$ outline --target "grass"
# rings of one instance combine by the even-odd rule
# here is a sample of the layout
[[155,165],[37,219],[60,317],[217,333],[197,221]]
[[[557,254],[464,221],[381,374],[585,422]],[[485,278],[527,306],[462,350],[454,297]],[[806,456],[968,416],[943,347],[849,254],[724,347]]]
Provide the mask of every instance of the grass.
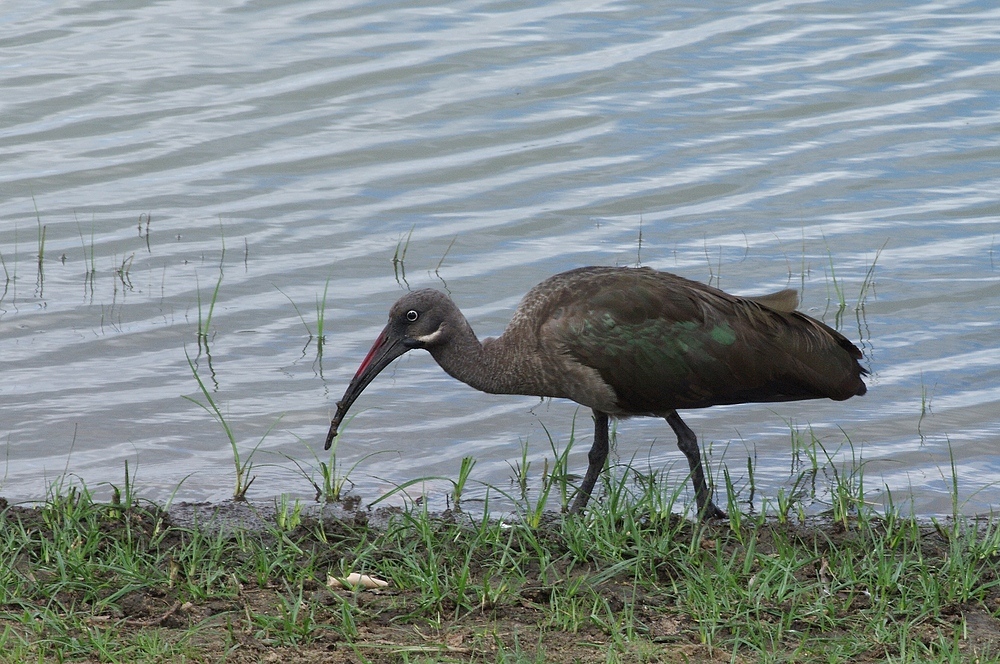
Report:
[[434,274],[443,281],[443,278],[440,273],[440,270],[444,263],[449,253],[458,239],[458,236],[455,236],[451,241],[445,251],[434,270]]
[[406,253],[416,225],[413,225],[404,240],[401,236],[397,243],[396,248],[391,262],[393,266],[394,276],[399,285],[407,284],[405,272],[405,261]]
[[289,455],[284,455],[286,459],[295,465],[298,473],[315,489],[315,498],[316,502],[332,503],[339,502],[347,498],[347,493],[353,484],[349,477],[358,467],[379,452],[374,452],[361,457],[345,470],[342,463],[338,462],[337,453],[340,436],[350,424],[353,417],[348,418],[341,428],[340,432],[333,440],[325,459],[321,459],[311,445],[300,437],[299,441],[303,443],[313,457],[315,465],[304,463]]
[[198,324],[197,338],[199,343],[199,348],[203,347],[207,353],[211,330],[211,324],[214,311],[224,276],[224,272],[222,264],[225,252],[225,247],[223,243],[218,277],[209,302],[207,312],[203,314],[201,293],[200,286],[197,290]]
[[152,254],[150,240],[150,229],[152,218],[151,213],[148,212],[144,213],[140,213],[137,224],[138,236],[144,239],[147,251],[147,253]]
[[[247,492],[255,478],[252,474],[254,455],[267,437],[280,421],[280,417],[268,428],[254,447],[246,454],[242,453],[238,444],[235,433],[209,389],[201,377],[197,366],[185,347],[184,352],[189,367],[204,398],[204,402],[186,395],[181,395],[187,400],[199,406],[211,415],[222,427],[231,448],[235,472],[233,499],[239,501],[245,500]],[[215,378],[209,347],[212,317],[220,292],[224,276],[225,245],[224,234],[222,238],[218,277],[209,302],[207,314],[203,315],[201,292],[199,287],[197,300],[198,310],[198,325],[197,336],[199,354],[204,353],[212,377],[214,388],[218,391],[218,383]]]
[[89,250],[86,241],[84,237],[82,227],[77,219],[77,227],[80,238],[84,259],[83,264],[87,266],[85,274],[84,283],[85,293],[89,294],[92,300],[94,293],[94,289],[97,273],[94,244],[94,227],[92,222],[91,228]]
[[[689,661],[780,662],[929,662],[994,661],[1000,654],[1000,523],[952,519],[924,524],[891,507],[879,513],[868,507],[860,474],[838,476],[841,485],[830,492],[852,496],[850,516],[815,521],[766,511],[721,523],[696,524],[672,513],[674,492],[657,474],[638,476],[625,465],[606,480],[604,499],[583,517],[544,513],[536,526],[523,519],[500,521],[467,513],[431,514],[424,503],[374,514],[362,509],[341,521],[320,518],[297,501],[277,503],[272,525],[256,530],[177,526],[167,512],[138,498],[128,475],[115,503],[99,504],[86,487],[60,481],[36,508],[6,507],[0,514],[0,661],[204,661],[276,659],[345,662],[664,662]],[[354,571],[388,580],[391,587],[383,591],[328,590],[323,581]]]
[[[123,257],[119,266],[115,268],[115,274],[122,287],[123,291],[133,291],[134,287],[131,281],[131,270],[135,256],[134,252],[128,256]],[[114,287],[117,293],[117,282]]]
[[325,282],[323,293],[321,297],[317,295],[316,300],[317,339],[317,350],[318,356],[321,360],[323,346],[326,340],[325,331],[325,326],[326,308],[330,282],[332,276],[328,276]]
[[38,231],[37,242],[37,262],[39,289],[40,293],[44,279],[44,266],[45,244],[47,226],[42,223],[41,218],[34,195],[32,193],[32,201],[34,208],[37,224]]
[[925,444],[926,440],[925,436],[922,430],[922,425],[924,420],[931,411],[931,396],[923,379],[923,375],[921,372],[921,401],[920,412],[916,427],[916,430],[921,442],[921,445]]
[[193,375],[204,398],[204,403],[190,396],[182,395],[184,399],[196,404],[206,411],[222,426],[231,448],[235,470],[235,483],[233,495],[234,500],[245,500],[247,491],[255,478],[251,476],[253,465],[253,456],[257,450],[281,419],[280,417],[272,424],[248,454],[242,455],[234,431],[214,398],[202,379],[194,362],[185,348],[185,356]]
[[[828,290],[827,309],[829,309],[830,302],[835,299],[837,303],[837,309],[833,327],[838,330],[842,329],[843,316],[848,306],[846,293],[844,284],[837,279],[832,251],[827,247],[829,266],[829,278],[827,284]],[[854,305],[854,311],[860,322],[869,295],[875,292],[875,269],[882,252],[888,244],[888,238],[876,252],[874,257],[868,266],[860,287],[858,295]],[[829,293],[829,288],[833,288],[833,297]]]
[[[576,415],[573,417],[569,440],[560,452],[557,444],[545,424],[541,425],[547,437],[554,458],[550,467],[547,456],[545,459],[540,481],[537,488],[531,486],[527,442],[521,444],[521,462],[510,466],[513,473],[513,482],[517,489],[517,496],[512,495],[508,492],[497,491],[519,507],[519,518],[531,527],[538,527],[542,523],[547,509],[552,507],[551,499],[556,498],[556,506],[561,512],[568,509],[573,490],[569,482],[568,460],[570,452],[575,445]],[[538,497],[533,497],[533,489]]]
[[322,374],[322,362],[323,349],[326,342],[325,326],[326,316],[326,310],[331,277],[327,277],[323,291],[322,296],[317,294],[315,307],[316,311],[316,323],[317,327],[315,335],[310,327],[301,311],[293,300],[286,293],[276,286],[275,287],[290,303],[306,330],[308,336],[306,347],[311,343],[314,338],[317,340],[317,358],[319,362],[319,369]]
[[11,271],[8,270],[7,265],[2,252],[0,252],[0,265],[4,272],[4,280],[3,293],[0,293],[0,305],[7,297],[13,277],[16,278],[16,271],[12,278]]

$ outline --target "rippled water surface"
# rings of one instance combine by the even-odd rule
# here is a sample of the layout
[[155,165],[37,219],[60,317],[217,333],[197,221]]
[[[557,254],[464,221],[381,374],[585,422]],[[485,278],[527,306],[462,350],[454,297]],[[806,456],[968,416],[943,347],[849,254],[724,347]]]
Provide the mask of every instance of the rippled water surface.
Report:
[[[0,9],[0,429],[4,469],[0,493],[14,500],[40,499],[60,476],[95,488],[123,482],[126,462],[140,494],[154,499],[221,500],[233,493],[233,451],[222,427],[206,409],[192,366],[221,410],[245,458],[256,447],[252,499],[287,493],[308,499],[330,414],[394,301],[407,287],[439,287],[451,293],[481,336],[499,335],[523,292],[552,273],[582,265],[649,265],[748,295],[792,286],[802,291],[802,310],[838,326],[865,350],[870,392],[852,401],[737,406],[682,413],[701,438],[716,478],[726,469],[746,491],[748,456],[754,465],[757,499],[794,487],[790,426],[815,435],[838,462],[861,462],[872,500],[891,499],[922,514],[950,513],[953,462],[963,512],[983,512],[1000,500],[1000,10],[994,2],[842,2],[694,3],[560,2],[346,3],[264,2],[17,2]],[[572,468],[583,471],[591,434],[589,412],[568,402],[481,394],[446,376],[424,352],[400,360],[368,387],[340,441],[338,460],[366,502],[415,477],[456,475],[462,456],[477,458],[468,495],[482,497],[488,484],[507,491],[524,443],[536,478],[552,453],[546,428],[561,449],[577,419]],[[619,425],[615,459],[669,472],[674,485],[685,483],[686,466],[664,422],[639,418]],[[427,496],[443,506],[447,483],[430,482]],[[318,309],[322,309],[324,345],[318,345]]]

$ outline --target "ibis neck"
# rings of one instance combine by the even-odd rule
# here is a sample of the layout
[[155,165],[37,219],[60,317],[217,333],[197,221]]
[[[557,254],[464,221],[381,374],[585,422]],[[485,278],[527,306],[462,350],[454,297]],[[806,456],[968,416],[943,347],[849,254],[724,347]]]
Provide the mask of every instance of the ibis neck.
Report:
[[464,325],[453,333],[448,342],[430,349],[432,356],[449,375],[481,391],[497,394],[514,394],[539,395],[543,393],[540,386],[536,385],[540,367],[540,363],[534,353],[528,352],[510,339],[507,334],[497,338],[488,338],[481,343],[467,322],[463,321]]

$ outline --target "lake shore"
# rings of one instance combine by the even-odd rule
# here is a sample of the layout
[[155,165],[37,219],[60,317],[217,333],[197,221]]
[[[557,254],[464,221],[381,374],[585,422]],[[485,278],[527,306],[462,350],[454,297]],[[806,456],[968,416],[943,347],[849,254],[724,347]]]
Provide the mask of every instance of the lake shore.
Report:
[[[877,514],[860,502],[820,518],[732,514],[730,520],[701,524],[655,508],[653,491],[617,492],[607,483],[603,497],[583,517],[544,512],[503,521],[456,510],[434,515],[418,504],[374,510],[352,501],[329,510],[242,503],[179,505],[166,510],[125,493],[112,502],[97,502],[85,488],[69,488],[30,508],[0,502],[0,593],[0,661],[565,662],[797,661],[912,662],[983,661],[1000,653],[1000,531],[992,520],[965,519],[925,522],[890,511]],[[327,581],[355,573],[387,582],[383,587],[331,587]]]

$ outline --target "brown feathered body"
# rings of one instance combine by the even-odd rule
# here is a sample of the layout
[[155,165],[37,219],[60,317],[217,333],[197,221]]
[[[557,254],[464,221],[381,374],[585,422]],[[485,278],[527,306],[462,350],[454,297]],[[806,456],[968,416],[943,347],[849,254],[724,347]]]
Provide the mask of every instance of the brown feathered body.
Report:
[[[821,322],[794,310],[797,298],[791,289],[759,298],[737,297],[715,288],[668,273],[642,268],[587,267],[555,275],[527,292],[502,337],[484,340],[480,348],[441,344],[428,348],[441,366],[453,376],[487,392],[566,398],[614,416],[665,414],[672,410],[751,402],[773,402],[818,398],[844,399],[865,393],[860,350],[841,334]],[[431,299],[444,296],[436,291],[427,291]],[[471,341],[471,327],[460,336]]]

